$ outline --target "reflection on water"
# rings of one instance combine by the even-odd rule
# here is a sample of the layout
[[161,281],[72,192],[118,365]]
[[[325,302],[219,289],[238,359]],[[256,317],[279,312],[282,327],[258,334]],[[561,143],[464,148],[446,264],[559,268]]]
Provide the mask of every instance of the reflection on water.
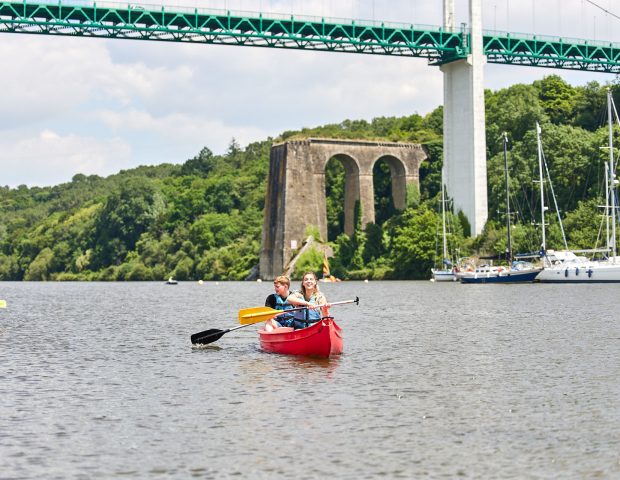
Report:
[[190,346],[190,334],[212,328],[225,329],[237,326],[237,310],[261,304],[270,288],[255,283],[182,283],[173,288],[158,284],[2,283],[0,293],[10,307],[0,310],[0,470],[2,478],[247,478],[583,478],[620,476],[617,447],[620,443],[620,368],[615,286],[574,285],[470,286],[424,282],[345,282],[321,287],[332,302],[360,296],[360,306],[335,306],[332,311],[345,333],[344,355],[328,359],[285,356],[260,352],[256,326],[230,332],[211,344],[198,348]]
[[336,356],[329,358],[319,358],[299,356],[290,356],[271,353],[258,352],[258,354],[252,361],[242,362],[238,363],[239,372],[247,378],[248,383],[254,385],[263,382],[271,382],[274,376],[284,376],[287,381],[297,379],[310,382],[314,379],[325,380],[331,379],[341,361],[342,356]]

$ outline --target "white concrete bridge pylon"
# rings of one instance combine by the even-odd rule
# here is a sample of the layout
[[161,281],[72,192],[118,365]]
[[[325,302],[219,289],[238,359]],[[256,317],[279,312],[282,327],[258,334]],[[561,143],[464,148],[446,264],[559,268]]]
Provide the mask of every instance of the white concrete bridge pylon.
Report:
[[[444,77],[444,115],[443,150],[446,187],[448,195],[454,200],[455,213],[461,210],[470,222],[472,236],[481,233],[488,217],[486,156],[484,86],[483,70],[486,60],[483,54],[481,6],[481,0],[469,0],[470,38],[470,55],[465,59],[446,64],[441,67]],[[454,0],[444,0],[444,28],[454,30]]]

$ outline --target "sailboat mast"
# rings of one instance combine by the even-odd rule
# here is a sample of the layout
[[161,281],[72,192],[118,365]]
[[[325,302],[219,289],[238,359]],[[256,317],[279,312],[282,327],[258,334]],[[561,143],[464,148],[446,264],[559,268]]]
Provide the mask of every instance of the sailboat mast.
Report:
[[613,258],[612,262],[615,263],[617,251],[616,248],[616,210],[614,189],[615,183],[614,164],[613,141],[613,127],[612,104],[613,100],[611,90],[607,89],[608,122],[609,148],[608,186],[608,194],[610,198],[611,218],[612,227],[611,242],[611,246]]
[[443,253],[442,264],[447,257],[447,249],[446,226],[445,203],[444,178],[443,170],[442,171],[441,197],[442,211],[442,223],[443,245]]
[[536,125],[537,137],[537,145],[539,168],[540,188],[541,210],[542,234],[542,243],[541,248],[544,253],[546,250],[545,219],[545,211],[546,209],[544,201],[544,186],[543,182],[544,180],[542,164],[542,155],[541,134],[541,130],[540,126],[537,121]]
[[511,262],[513,257],[512,252],[511,229],[511,213],[510,209],[509,188],[509,176],[508,172],[507,151],[507,147],[508,141],[507,134],[505,131],[503,134],[503,146],[505,169],[506,197],[506,214],[507,236],[507,256],[508,262]]

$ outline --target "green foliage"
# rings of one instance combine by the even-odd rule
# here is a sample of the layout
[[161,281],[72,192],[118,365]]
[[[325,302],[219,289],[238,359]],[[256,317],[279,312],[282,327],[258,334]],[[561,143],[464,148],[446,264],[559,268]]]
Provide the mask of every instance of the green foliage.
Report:
[[486,131],[487,147],[489,151],[489,156],[495,155],[503,150],[501,136],[503,132],[510,132],[509,138],[514,142],[523,139],[527,132],[531,132],[534,128],[536,120],[541,123],[548,121],[538,91],[533,85],[518,84],[495,92],[487,91],[485,95],[486,99],[486,112],[487,126]]
[[464,236],[468,237],[471,236],[471,226],[469,221],[465,215],[460,209],[457,214],[458,222],[463,232]]
[[312,225],[308,225],[305,230],[304,234],[306,238],[310,236],[312,236],[314,240],[318,241],[322,241],[321,234],[319,230],[318,226]]
[[[442,141],[434,141],[425,145],[425,149],[428,158],[420,164],[420,179],[419,196],[420,200],[427,201],[437,196],[441,189],[441,172],[443,164],[443,146]],[[408,207],[416,207],[415,198],[410,198],[408,189],[408,195],[407,199]]]
[[406,185],[406,208],[414,208],[420,205],[420,190],[418,186],[412,183]]
[[151,179],[137,177],[130,177],[123,181],[116,190],[108,197],[95,226],[95,264],[99,266],[122,263],[127,253],[135,248],[136,243],[141,235],[147,231],[163,213],[165,208],[164,200],[159,190]]
[[50,248],[47,247],[40,251],[36,258],[31,262],[26,271],[24,278],[26,280],[48,280],[54,255]]
[[301,279],[304,273],[310,271],[314,272],[319,279],[322,274],[323,256],[322,252],[313,247],[310,247],[300,255],[299,259],[297,260],[293,274],[291,275],[292,279]]
[[395,214],[396,210],[393,199],[392,184],[392,179],[389,166],[385,161],[381,160],[374,165],[373,170],[373,176],[375,219],[376,224],[381,225]]
[[344,232],[344,224],[345,220],[344,211],[344,195],[345,179],[344,168],[342,164],[339,160],[333,158],[328,161],[325,174],[326,180],[326,199],[327,221],[328,239],[333,240]]
[[569,247],[575,249],[585,249],[606,247],[606,235],[607,237],[606,223],[594,221],[604,215],[604,210],[599,206],[604,204],[604,199],[594,199],[579,202],[578,207],[567,215],[564,221],[564,226],[568,234]]
[[181,168],[179,174],[183,176],[189,176],[194,175],[204,177],[208,176],[209,173],[213,171],[217,164],[217,159],[209,148],[204,147],[198,155],[184,163]]
[[436,213],[424,205],[416,209],[407,209],[394,225],[391,246],[391,255],[395,273],[399,278],[408,279],[419,279],[428,277],[428,273],[433,264],[435,249],[435,226],[439,220]]
[[577,97],[575,94],[575,89],[557,75],[550,75],[539,81],[534,82],[534,87],[539,89],[539,95],[543,109],[548,116],[551,122],[557,124],[565,124],[571,121],[575,112],[577,101]]
[[[258,265],[271,139],[241,147],[233,137],[225,155],[216,155],[207,147],[181,165],[165,164],[122,171],[106,178],[76,174],[70,182],[52,187],[0,187],[0,280],[43,280],[160,281],[172,275],[178,279],[243,280],[253,273]],[[540,213],[535,123],[541,123],[544,152],[571,248],[603,246],[606,233],[598,220],[607,151],[599,148],[607,144],[605,89],[610,86],[616,101],[620,102],[620,82],[602,86],[595,81],[575,88],[553,74],[530,85],[519,84],[486,94],[489,220],[482,235],[470,240],[471,226],[462,212],[448,212],[450,251],[494,255],[506,250],[504,164],[501,136],[506,131],[510,139],[508,159],[511,198],[513,251],[537,251],[540,246]],[[334,253],[331,263],[332,274],[340,278],[426,278],[437,254],[439,217],[438,200],[443,159],[443,107],[423,116],[416,113],[403,117],[378,117],[371,120],[345,120],[339,123],[283,133],[277,140],[314,137],[422,143],[429,158],[420,165],[420,186],[407,185],[405,212],[396,212],[392,197],[391,171],[386,158],[374,165],[375,223],[363,226],[359,201],[355,206],[352,235],[344,234],[345,162],[352,160],[337,156],[328,161],[326,171],[327,239],[321,239],[317,227],[308,225],[306,235],[312,234],[316,241],[329,241]],[[563,248],[562,235],[557,217],[548,211],[547,248]],[[318,248],[306,252],[298,264],[298,270],[321,270],[323,256]],[[614,130],[615,143],[620,144],[620,131]]]

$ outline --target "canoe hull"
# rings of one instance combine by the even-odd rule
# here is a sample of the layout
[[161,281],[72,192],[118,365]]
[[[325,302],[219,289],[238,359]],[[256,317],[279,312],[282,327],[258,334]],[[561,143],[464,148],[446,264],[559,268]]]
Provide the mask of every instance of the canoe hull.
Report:
[[263,330],[259,330],[260,347],[266,352],[292,355],[296,355],[320,357],[326,358],[335,355],[341,354],[343,350],[343,345],[342,330],[331,317],[325,317],[309,327],[303,329],[295,330],[288,328],[282,328],[269,332]]

